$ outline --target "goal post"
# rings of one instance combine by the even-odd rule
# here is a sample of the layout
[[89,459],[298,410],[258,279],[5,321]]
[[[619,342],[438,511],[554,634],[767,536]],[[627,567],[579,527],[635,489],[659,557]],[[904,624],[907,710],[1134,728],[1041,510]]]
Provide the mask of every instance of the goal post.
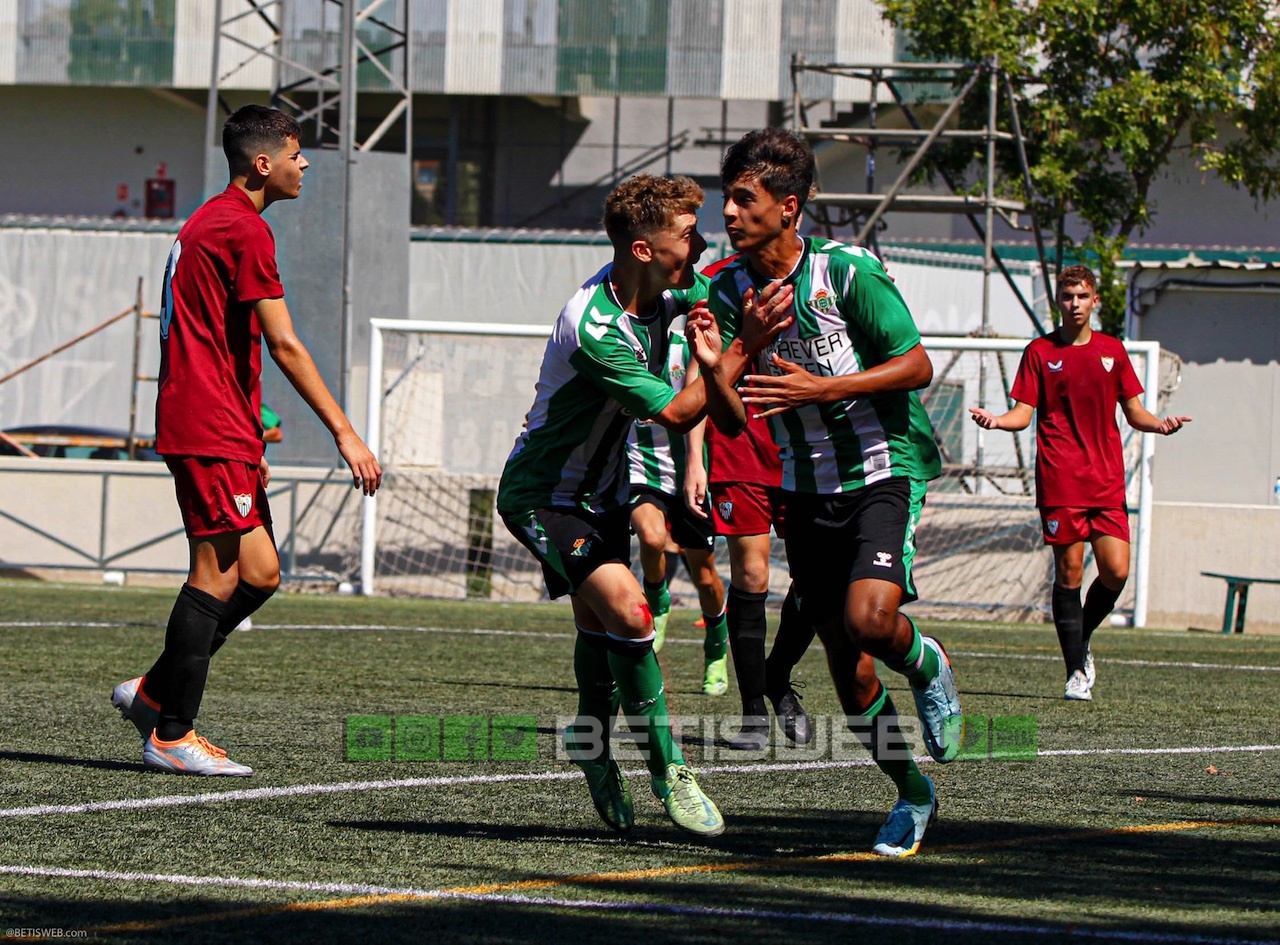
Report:
[[[516,601],[543,599],[542,577],[535,561],[503,528],[494,507],[498,478],[531,403],[550,326],[376,319],[371,321],[367,441],[383,465],[384,483],[377,496],[364,498],[360,563],[361,592]],[[1027,338],[924,337],[934,370],[934,381],[921,394],[945,463],[943,476],[931,484],[918,532],[914,570],[921,596],[911,612],[936,618],[1043,619],[1049,611],[1053,558],[1044,547],[1034,493],[1034,426],[1018,433],[983,430],[971,422],[967,407],[981,404],[998,413],[1009,408],[1008,394]],[[1128,500],[1133,538],[1131,578],[1117,609],[1140,627],[1146,622],[1151,537],[1153,434],[1137,434],[1122,423]],[[1157,342],[1124,343],[1145,388],[1145,407],[1157,414],[1172,386],[1161,387],[1161,351]]]

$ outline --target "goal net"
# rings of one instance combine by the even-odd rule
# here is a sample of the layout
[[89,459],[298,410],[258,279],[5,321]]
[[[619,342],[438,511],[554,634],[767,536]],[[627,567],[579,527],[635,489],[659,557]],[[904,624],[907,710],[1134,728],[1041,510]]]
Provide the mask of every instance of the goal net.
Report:
[[[368,437],[384,468],[384,484],[375,498],[365,500],[361,556],[361,583],[363,592],[530,602],[545,597],[541,573],[532,556],[507,533],[495,511],[498,476],[529,409],[549,329],[535,326],[376,320],[372,322]],[[932,483],[917,537],[916,581],[922,597],[911,612],[934,617],[1027,620],[1048,612],[1053,561],[1043,545],[1034,498],[1034,426],[1021,433],[983,431],[970,421],[968,406],[981,404],[999,413],[1009,408],[1008,394],[1026,339],[929,338],[924,339],[934,367],[934,381],[922,394],[944,462],[944,476]],[[1123,429],[1134,554],[1131,578],[1118,608],[1140,624],[1145,615],[1146,562],[1149,539],[1151,437],[1138,435],[1124,425]],[[1126,344],[1153,413],[1176,384],[1176,361],[1166,357],[1163,385],[1159,345],[1151,341]],[[772,591],[785,594],[788,578],[781,542],[776,542]],[[697,598],[682,569],[671,591],[694,607]]]

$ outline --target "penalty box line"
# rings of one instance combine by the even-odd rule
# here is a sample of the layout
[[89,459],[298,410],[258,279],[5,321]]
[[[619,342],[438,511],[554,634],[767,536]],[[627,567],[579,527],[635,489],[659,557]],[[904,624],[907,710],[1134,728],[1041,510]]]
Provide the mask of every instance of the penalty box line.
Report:
[[[301,912],[334,911],[402,902],[456,900],[617,913],[644,913],[685,917],[817,922],[857,926],[1035,936],[1070,935],[1092,940],[1137,942],[1155,945],[1194,943],[1201,945],[1274,945],[1273,940],[1243,939],[1119,929],[1100,929],[965,919],[947,919],[868,915],[844,912],[811,912],[707,907],[648,902],[606,901],[523,895],[517,893],[577,886],[593,886],[703,874],[714,874],[833,862],[876,862],[884,859],[868,852],[850,852],[825,855],[686,865],[429,890],[410,887],[397,888],[362,884],[302,882],[252,878],[197,876],[26,866],[0,866],[0,874],[99,880],[116,883],[149,882],[198,887],[216,887],[347,894],[342,899],[298,901],[278,905],[101,926],[87,931],[97,934],[157,930],[215,922]],[[932,847],[931,854],[975,853],[1045,843],[1141,833],[1162,833],[1223,827],[1280,824],[1280,818],[1217,821],[1179,821],[1005,840]]]
[[[200,804],[269,800],[293,797],[403,789],[567,780],[581,778],[581,772],[574,770],[486,775],[429,777],[335,782],[158,796],[150,798],[131,798],[74,804],[32,806],[0,809],[0,819],[153,809]],[[1039,751],[1037,756],[1069,758],[1091,756],[1180,755],[1279,752],[1280,745],[1247,745],[1144,748],[1060,749]],[[872,766],[874,762],[868,757],[849,760],[809,761],[706,766],[698,769],[700,774],[755,774],[814,771]],[[644,775],[648,771],[627,771],[628,776]],[[921,763],[932,762],[926,755],[916,759]]]

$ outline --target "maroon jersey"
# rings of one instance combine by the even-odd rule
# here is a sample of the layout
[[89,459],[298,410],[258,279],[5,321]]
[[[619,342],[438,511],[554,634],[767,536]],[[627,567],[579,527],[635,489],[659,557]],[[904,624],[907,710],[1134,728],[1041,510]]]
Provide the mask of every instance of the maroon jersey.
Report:
[[1037,427],[1036,500],[1038,507],[1104,508],[1125,506],[1125,483],[1123,451],[1116,419],[1116,405],[1144,392],[1121,341],[1094,331],[1088,343],[1076,346],[1064,342],[1059,331],[1031,341],[1024,353],[1011,393],[1012,399],[1036,408]]
[[274,236],[247,193],[231,186],[198,209],[180,230],[167,262],[160,319],[161,351],[156,427],[157,450],[161,455],[197,456],[259,463],[264,451],[260,413],[261,332],[253,304],[262,299],[282,298],[284,294],[276,266]]
[[753,418],[752,413],[757,407],[746,405],[748,418],[746,429],[736,437],[728,437],[719,432],[711,421],[707,423],[705,437],[709,458],[708,483],[741,482],[780,488],[782,479],[782,465],[778,449],[772,437],[767,420]]
[[[779,451],[772,437],[767,420],[753,418],[751,405],[747,405],[747,427],[738,437],[727,437],[720,433],[712,422],[707,422],[705,437],[706,448],[709,456],[708,483],[726,483],[741,482],[777,488],[781,486],[782,466]],[[712,263],[702,269],[702,274],[711,277],[738,258],[737,253]]]

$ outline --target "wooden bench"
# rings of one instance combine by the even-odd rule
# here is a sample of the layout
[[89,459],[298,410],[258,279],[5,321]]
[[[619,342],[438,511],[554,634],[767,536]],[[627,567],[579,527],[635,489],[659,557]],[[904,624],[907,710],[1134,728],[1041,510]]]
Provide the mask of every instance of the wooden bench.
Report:
[[1244,629],[1249,588],[1252,583],[1267,584],[1280,584],[1280,578],[1260,578],[1201,571],[1202,576],[1223,579],[1227,584],[1227,592],[1222,629],[1222,633],[1227,634],[1232,631],[1233,617],[1233,604],[1236,608],[1234,618],[1234,629],[1236,633],[1243,633]]

